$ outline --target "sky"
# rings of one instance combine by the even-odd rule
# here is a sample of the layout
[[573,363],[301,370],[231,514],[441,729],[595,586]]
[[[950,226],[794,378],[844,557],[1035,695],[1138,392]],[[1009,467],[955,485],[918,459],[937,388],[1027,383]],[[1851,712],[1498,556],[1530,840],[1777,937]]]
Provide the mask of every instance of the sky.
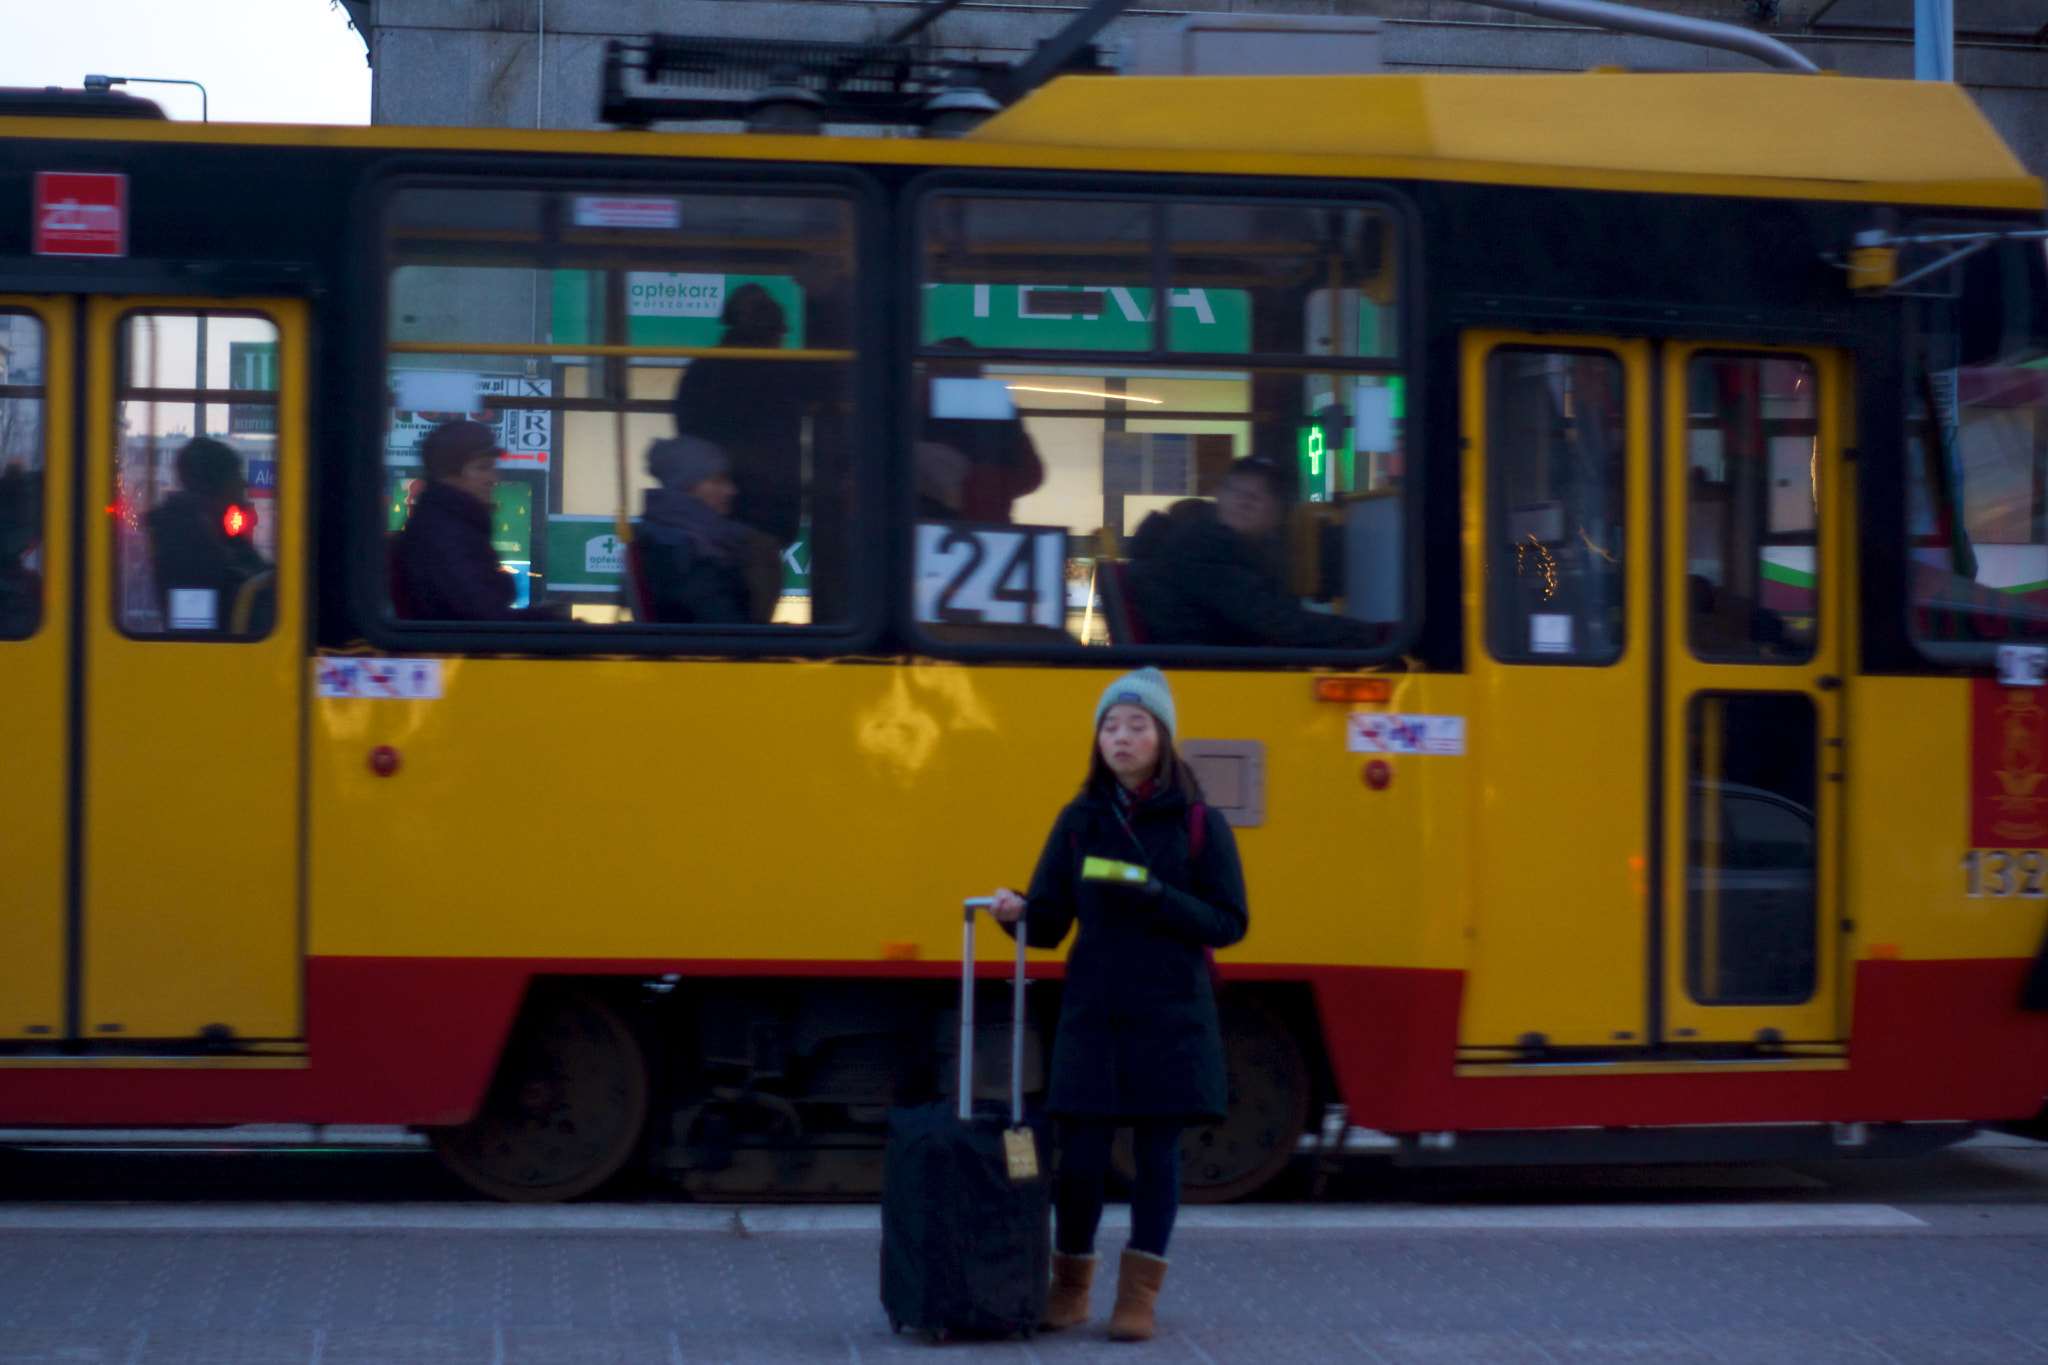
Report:
[[[363,41],[334,0],[0,0],[0,86],[80,88],[87,73],[199,80],[206,88],[213,121],[367,124],[370,110],[370,78]],[[188,86],[136,84],[117,88],[157,102],[171,119],[200,118],[200,94]]]

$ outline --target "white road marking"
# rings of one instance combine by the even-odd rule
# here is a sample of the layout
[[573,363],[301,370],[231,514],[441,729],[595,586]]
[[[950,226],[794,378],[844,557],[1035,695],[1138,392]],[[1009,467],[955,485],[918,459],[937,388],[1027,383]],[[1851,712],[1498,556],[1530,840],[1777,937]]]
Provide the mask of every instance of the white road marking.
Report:
[[[465,1233],[710,1233],[714,1234],[877,1233],[881,1224],[877,1206],[562,1205],[429,1204],[345,1205],[340,1204],[220,1205],[41,1204],[0,1206],[0,1233],[65,1232],[299,1232],[411,1231]],[[1792,1229],[1870,1230],[1926,1227],[1925,1221],[1899,1208],[1882,1204],[1753,1203],[1583,1204],[1437,1207],[1297,1204],[1195,1207],[1182,1210],[1176,1229],[1180,1234],[1325,1231],[1350,1232],[1503,1231],[1765,1231]],[[1128,1206],[1114,1204],[1105,1210],[1105,1231],[1114,1234],[1128,1228]]]

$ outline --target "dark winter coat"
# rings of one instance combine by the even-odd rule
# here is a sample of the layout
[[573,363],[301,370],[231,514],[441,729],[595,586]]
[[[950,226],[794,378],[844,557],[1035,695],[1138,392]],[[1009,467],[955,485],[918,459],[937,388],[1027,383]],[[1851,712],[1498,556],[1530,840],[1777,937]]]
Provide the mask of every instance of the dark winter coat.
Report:
[[153,569],[160,597],[175,589],[206,589],[215,592],[219,628],[225,628],[238,593],[248,580],[273,568],[256,548],[250,535],[229,536],[223,520],[230,503],[223,498],[180,490],[169,495],[144,518],[149,532]]
[[423,620],[504,621],[524,619],[527,614],[513,608],[517,588],[511,574],[504,569],[492,545],[493,507],[456,488],[430,480],[417,498],[406,525],[397,537],[394,563],[402,584],[403,609],[410,618]]
[[667,623],[740,624],[749,623],[749,586],[745,572],[737,562],[698,552],[685,538],[662,539],[646,533],[645,527],[637,543],[652,620]]
[[[1063,809],[1048,839],[1029,888],[1025,926],[1030,945],[1055,948],[1077,922],[1079,927],[1068,961],[1061,1015],[1053,1049],[1048,1110],[1058,1116],[1222,1118],[1228,1099],[1221,1035],[1206,951],[1238,943],[1248,930],[1247,898],[1232,831],[1218,811],[1206,808],[1201,855],[1192,856],[1188,798],[1171,788],[1143,798],[1122,818],[1112,795],[1090,792]],[[1158,884],[1156,891],[1080,880],[1082,860],[1092,855],[1147,866]]]
[[1199,504],[1180,515],[1151,514],[1132,539],[1129,575],[1138,613],[1150,643],[1243,646],[1371,648],[1384,642],[1383,626],[1307,610],[1287,592],[1277,560],[1265,548],[1223,524],[1208,504]]

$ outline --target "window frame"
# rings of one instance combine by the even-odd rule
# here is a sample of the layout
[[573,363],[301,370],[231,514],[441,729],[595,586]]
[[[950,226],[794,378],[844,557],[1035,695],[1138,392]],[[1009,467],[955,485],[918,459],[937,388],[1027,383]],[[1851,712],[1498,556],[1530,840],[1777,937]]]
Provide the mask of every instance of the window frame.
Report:
[[[216,306],[138,304],[121,312],[114,323],[112,410],[106,415],[114,435],[115,467],[109,470],[110,486],[118,490],[119,436],[119,409],[125,402],[140,401],[129,394],[152,391],[126,383],[131,355],[128,337],[131,324],[139,317],[206,318],[226,317],[262,320],[273,329],[278,350],[279,387],[273,390],[239,391],[256,394],[274,412],[281,449],[283,430],[286,327],[276,315],[260,307],[237,306],[231,298]],[[272,639],[278,627],[275,618],[262,634],[236,634],[224,629],[178,633],[167,626],[161,632],[143,633],[129,629],[118,597],[125,588],[120,569],[121,533],[117,530],[108,537],[108,619],[113,629],[121,638],[146,644],[227,645],[257,645]],[[293,548],[284,525],[277,526],[278,543],[271,567],[273,604],[279,599]],[[217,406],[233,406],[233,389],[220,389],[223,399]],[[171,389],[175,392],[217,392],[209,387],[205,390]],[[273,492],[273,501],[281,501],[282,488]]]
[[[893,481],[889,557],[902,566],[891,596],[899,633],[919,654],[964,662],[1012,661],[1123,669],[1137,664],[1246,669],[1352,669],[1387,663],[1413,648],[1423,629],[1423,481],[1417,473],[1425,458],[1425,312],[1419,256],[1419,213],[1411,200],[1390,184],[1354,180],[1143,174],[1082,175],[1062,172],[948,169],[921,174],[902,189],[897,243],[902,262],[896,342],[902,363],[892,393],[904,421],[887,454]],[[1283,369],[1401,377],[1405,385],[1402,505],[1402,617],[1387,643],[1371,650],[1249,646],[945,641],[931,634],[915,618],[914,530],[917,519],[913,469],[918,366],[928,357],[921,339],[927,217],[934,198],[961,193],[983,198],[1049,198],[1318,207],[1352,207],[1382,211],[1389,220],[1397,295],[1394,355],[1388,358],[1345,358],[1341,367],[1310,368],[1305,355],[1224,355],[1155,349],[1164,334],[1164,307],[1152,350],[1095,352],[1014,348],[944,352],[941,358],[1126,368],[1184,366],[1191,371]],[[1153,253],[1171,263],[1170,238],[1161,238]]]
[[[818,657],[858,653],[871,646],[884,628],[883,593],[890,557],[876,550],[885,506],[878,489],[888,335],[883,326],[890,268],[884,191],[875,177],[858,168],[814,163],[542,156],[417,156],[387,159],[363,174],[352,206],[351,315],[347,352],[358,360],[351,389],[355,411],[347,439],[346,602],[356,626],[368,643],[393,653],[555,656]],[[388,614],[387,510],[383,504],[389,281],[394,266],[384,218],[393,195],[416,189],[651,195],[729,195],[833,198],[848,204],[853,232],[849,379],[853,398],[846,466],[853,488],[845,619],[825,625],[701,625],[652,622],[623,623],[406,621]]]
[[[1825,558],[1823,536],[1835,534],[1826,521],[1843,519],[1840,496],[1832,508],[1815,490],[1812,537],[1815,560],[1815,629],[1803,655],[1774,657],[1757,653],[1709,653],[1702,650],[1693,633],[1698,617],[1688,603],[1684,618],[1683,642],[1692,659],[1700,664],[1794,668],[1811,666],[1820,652],[1827,615],[1841,608],[1829,608],[1826,595],[1832,586],[1825,579],[1835,571]],[[1676,401],[1688,404],[1693,366],[1703,361],[1729,360],[1765,362],[1776,359],[1804,365],[1814,382],[1814,416],[1805,420],[1814,425],[1817,450],[1826,404],[1837,400],[1833,392],[1824,392],[1822,370],[1812,354],[1801,350],[1714,345],[1694,348],[1684,357],[1686,390]],[[1686,480],[1685,501],[1686,524],[1672,532],[1678,537],[1681,562],[1690,562],[1693,501],[1689,467],[1680,475]],[[1689,411],[1683,416],[1688,434],[1691,430]]]
[[[1531,341],[1511,341],[1489,347],[1485,353],[1484,388],[1486,448],[1478,453],[1486,472],[1480,564],[1482,598],[1480,613],[1481,639],[1490,662],[1509,667],[1604,669],[1616,667],[1629,659],[1632,646],[1630,560],[1643,536],[1630,534],[1631,458],[1630,402],[1635,401],[1627,359],[1619,348],[1596,345],[1546,345]],[[1493,408],[1497,393],[1493,380],[1495,358],[1510,354],[1599,356],[1613,363],[1620,381],[1621,416],[1620,475],[1616,489],[1625,539],[1622,564],[1616,577],[1620,588],[1621,640],[1619,648],[1606,658],[1590,659],[1574,656],[1537,656],[1529,651],[1514,655],[1503,654],[1494,635],[1494,612],[1499,600],[1493,586],[1495,536],[1507,509],[1493,459],[1496,425]]]
[[28,390],[32,392],[0,393],[0,401],[36,402],[36,475],[41,479],[37,511],[37,542],[42,548],[41,583],[35,605],[34,627],[22,634],[0,633],[0,645],[19,644],[39,639],[49,627],[51,621],[49,572],[52,499],[49,476],[51,448],[50,383],[51,326],[47,313],[24,303],[0,304],[0,315],[33,318],[38,331],[40,379],[34,385],[0,383],[0,390]]

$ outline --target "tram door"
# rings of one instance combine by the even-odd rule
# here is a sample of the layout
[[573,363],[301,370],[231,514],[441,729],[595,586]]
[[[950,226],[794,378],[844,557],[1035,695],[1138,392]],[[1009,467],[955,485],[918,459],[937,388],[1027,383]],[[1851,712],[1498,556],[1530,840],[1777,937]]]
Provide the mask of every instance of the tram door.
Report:
[[67,901],[66,889],[67,699],[69,694],[70,624],[61,589],[72,569],[70,523],[63,498],[50,495],[72,482],[71,403],[74,311],[69,300],[0,296],[0,756],[0,1010],[0,1042],[59,1040],[66,1030]]
[[1837,871],[1846,611],[1841,421],[1847,370],[1837,353],[1756,347],[1672,345],[1662,355],[1666,576],[1664,588],[1662,1011],[1665,1036],[1671,1043],[1833,1043],[1844,1037]]
[[1651,732],[1648,489],[1642,475],[1650,436],[1651,355],[1644,343],[1592,337],[1469,334],[1464,357],[1468,707],[1468,751],[1475,766],[1471,864],[1472,948],[1459,1041],[1483,1052],[1541,1047],[1640,1046],[1645,1040],[1648,984],[1643,890],[1648,848],[1642,806]]
[[1468,1062],[1555,1054],[1553,1050],[1836,1041],[1841,1035],[1832,849],[1838,799],[1824,756],[1838,754],[1842,633],[1837,512],[1839,363],[1832,353],[1477,332],[1466,337],[1463,382],[1470,752],[1474,762],[1471,951],[1459,1040]]
[[[38,387],[45,430],[40,546],[19,564],[35,577],[41,620],[30,640],[0,643],[27,666],[7,670],[9,749],[33,760],[11,774],[9,840],[24,845],[35,891],[22,891],[11,860],[7,896],[32,898],[19,922],[10,903],[7,933],[32,951],[0,968],[0,1003],[9,1007],[8,1036],[70,1036],[97,1043],[257,1042],[300,1038],[300,763],[304,673],[304,308],[297,302],[92,298],[33,304],[46,347]],[[31,831],[17,821],[33,799],[48,813]]]

